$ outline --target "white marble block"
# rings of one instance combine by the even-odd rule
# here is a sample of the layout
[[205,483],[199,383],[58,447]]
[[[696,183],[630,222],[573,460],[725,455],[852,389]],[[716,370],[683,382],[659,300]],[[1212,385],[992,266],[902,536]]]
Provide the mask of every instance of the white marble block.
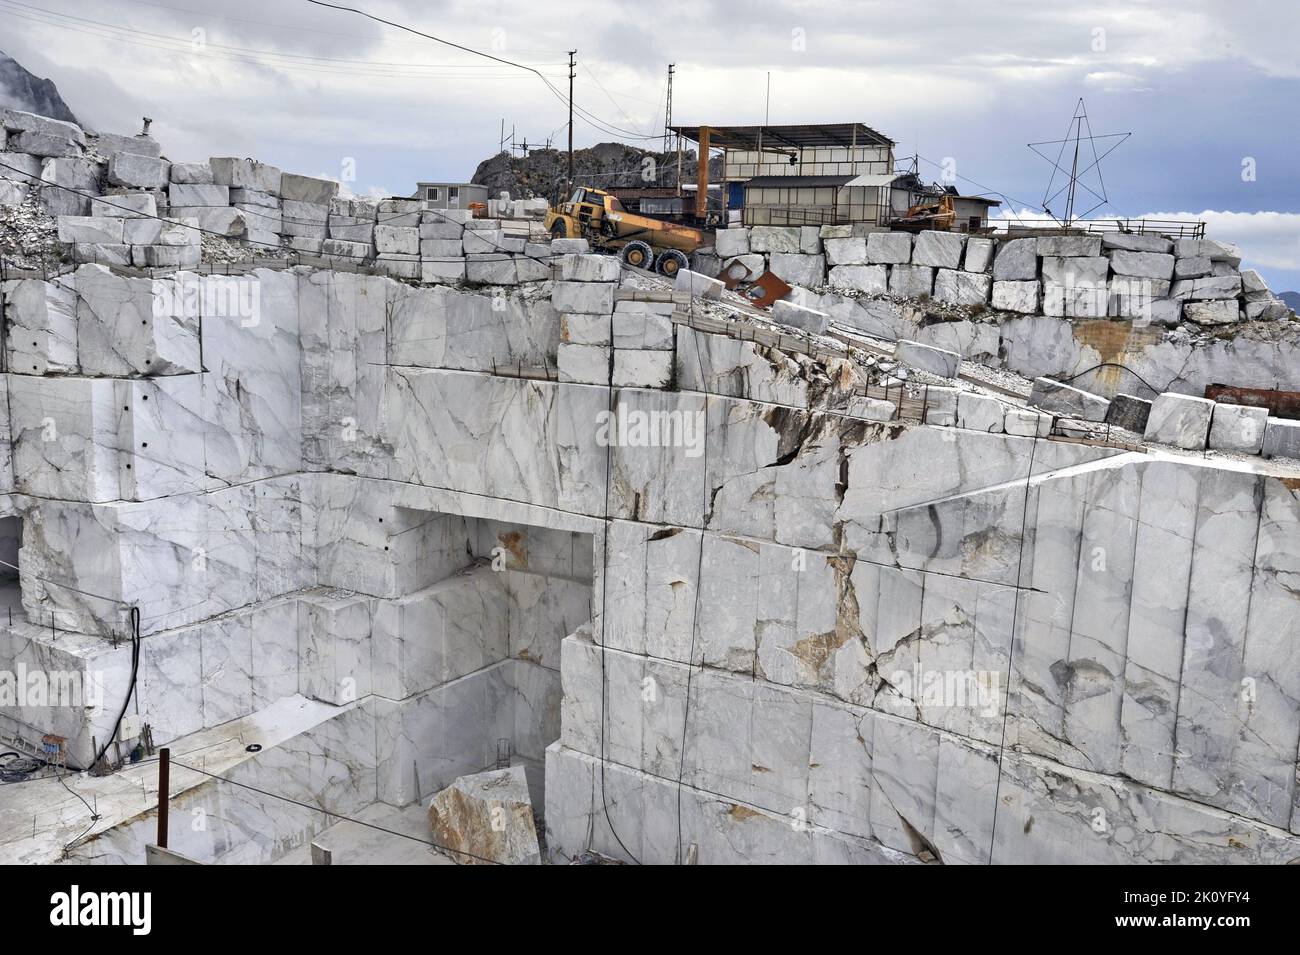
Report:
[[1268,408],[1219,403],[1215,403],[1213,411],[1208,444],[1211,449],[1233,451],[1245,454],[1259,454],[1263,445],[1268,412]]
[[3,291],[6,303],[8,370],[18,374],[42,375],[51,374],[74,374],[79,370],[77,350],[76,296],[70,280],[43,281],[36,279],[23,279],[7,283]]
[[372,692],[372,646],[371,631],[372,599],[365,596],[335,591],[308,593],[298,599],[299,692],[306,697],[340,705],[356,701]]
[[120,407],[114,381],[100,379],[14,375],[9,378],[9,413],[13,434],[13,458],[17,490],[40,497],[101,502],[117,500],[119,496],[118,426]]
[[585,314],[607,314],[613,312],[615,283],[605,282],[581,282],[561,281],[554,284],[552,291],[552,302],[556,310],[562,313],[574,312]]
[[481,564],[402,598],[376,600],[373,621],[373,686],[376,693],[395,700],[407,698],[505,659],[509,653],[509,609],[503,573]]
[[78,297],[78,349],[80,366],[84,374],[125,377],[177,374],[200,371],[199,316],[192,310],[176,278],[150,280],[117,276],[101,265],[84,265],[75,272]]
[[1154,399],[1144,435],[1145,440],[1169,445],[1188,450],[1203,450],[1206,446],[1215,403],[1208,399],[1173,393],[1164,393]]

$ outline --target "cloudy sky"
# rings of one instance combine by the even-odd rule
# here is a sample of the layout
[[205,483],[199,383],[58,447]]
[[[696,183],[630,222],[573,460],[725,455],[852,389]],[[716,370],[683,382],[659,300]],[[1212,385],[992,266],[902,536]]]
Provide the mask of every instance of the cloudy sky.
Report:
[[501,126],[532,143],[565,136],[568,49],[578,49],[576,145],[622,138],[640,146],[662,132],[666,65],[675,62],[674,120],[721,125],[763,122],[768,73],[771,77],[770,122],[862,121],[896,139],[898,156],[920,155],[921,174],[937,180],[946,162],[965,192],[1005,195],[1015,215],[1039,212],[1052,168],[1025,145],[1063,137],[1079,97],[1084,98],[1095,134],[1133,133],[1102,165],[1109,204],[1096,215],[1206,219],[1212,236],[1235,242],[1277,290],[1300,288],[1300,32],[1294,6],[1284,0],[1126,0],[1122,2],[785,0],[625,2],[621,0],[338,0],[373,14],[536,69],[542,77],[304,0],[0,0],[0,47],[36,74],[53,78],[74,111],[91,127],[132,133],[146,114],[170,159],[247,154],[291,170],[346,179],[355,193],[410,194],[417,179],[467,179],[479,161],[497,151]]

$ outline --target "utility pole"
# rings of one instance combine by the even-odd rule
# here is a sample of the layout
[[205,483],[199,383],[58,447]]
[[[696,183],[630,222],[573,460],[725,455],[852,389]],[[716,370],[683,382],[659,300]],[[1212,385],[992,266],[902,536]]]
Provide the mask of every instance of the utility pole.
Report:
[[[672,87],[675,64],[671,63],[668,66],[666,103],[665,108],[665,125],[664,140],[662,152],[665,156],[668,154],[672,123]],[[657,169],[657,180],[662,182],[663,173]]]
[[576,62],[576,50],[570,50],[569,55],[569,108],[568,131],[568,176],[570,193],[574,187],[573,125],[573,101],[574,81],[576,74],[575,66]]
[[671,133],[672,119],[672,88],[675,64],[671,63],[668,65],[667,82],[667,92],[665,112],[664,152],[668,152],[668,144]]
[[766,78],[766,90],[765,113],[765,121],[764,125],[770,125],[770,80],[771,74],[767,71]]

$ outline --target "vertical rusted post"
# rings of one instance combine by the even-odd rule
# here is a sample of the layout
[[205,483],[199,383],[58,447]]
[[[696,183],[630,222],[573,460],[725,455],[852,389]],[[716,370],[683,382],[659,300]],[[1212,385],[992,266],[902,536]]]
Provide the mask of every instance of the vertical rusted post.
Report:
[[156,844],[161,848],[167,848],[168,844],[169,775],[170,763],[170,750],[167,746],[160,749],[159,776],[159,784],[158,827]]
[[697,178],[696,215],[701,223],[707,219],[707,207],[709,175],[710,128],[702,125],[699,130],[699,149],[697,165]]

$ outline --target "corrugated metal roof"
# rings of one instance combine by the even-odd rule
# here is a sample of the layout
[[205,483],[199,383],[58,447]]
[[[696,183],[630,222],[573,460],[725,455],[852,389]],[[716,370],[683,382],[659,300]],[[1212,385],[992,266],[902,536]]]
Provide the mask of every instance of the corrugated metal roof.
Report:
[[878,173],[874,174],[864,174],[852,178],[846,185],[853,187],[881,187],[890,185],[902,176],[901,174],[893,173]]
[[753,178],[742,183],[744,187],[765,187],[804,188],[822,186],[842,186],[848,184],[853,177],[845,175],[834,176],[830,175],[793,176],[765,176]]
[[[830,146],[851,147],[855,142],[859,146],[883,145],[894,146],[894,141],[862,123],[815,124],[748,126],[709,126],[710,145],[719,148],[756,150],[761,130],[763,146],[771,149],[825,147]],[[672,126],[672,131],[693,142],[699,143],[700,126]]]

